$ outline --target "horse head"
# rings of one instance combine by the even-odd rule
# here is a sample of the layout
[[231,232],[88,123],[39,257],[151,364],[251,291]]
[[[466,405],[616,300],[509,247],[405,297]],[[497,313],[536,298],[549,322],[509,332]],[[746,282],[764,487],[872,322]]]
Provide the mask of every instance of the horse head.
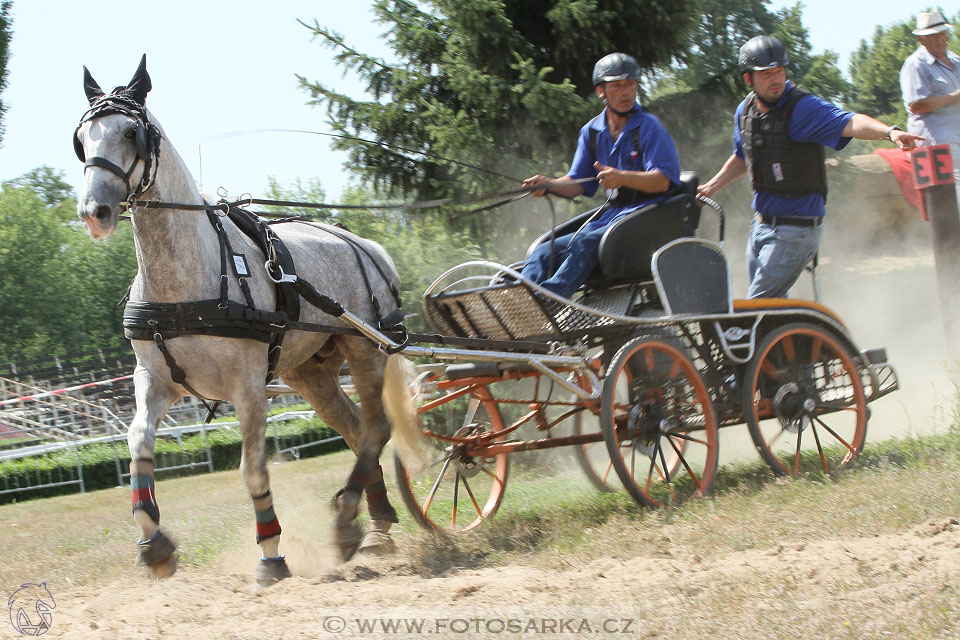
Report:
[[74,135],[73,143],[77,156],[84,164],[84,178],[78,202],[78,214],[87,226],[89,234],[94,238],[107,237],[115,230],[120,210],[131,205],[153,183],[159,158],[160,130],[150,120],[145,107],[146,96],[152,87],[144,55],[137,70],[128,84],[114,89],[108,94],[103,91],[84,66],[84,88],[90,107],[81,119]]

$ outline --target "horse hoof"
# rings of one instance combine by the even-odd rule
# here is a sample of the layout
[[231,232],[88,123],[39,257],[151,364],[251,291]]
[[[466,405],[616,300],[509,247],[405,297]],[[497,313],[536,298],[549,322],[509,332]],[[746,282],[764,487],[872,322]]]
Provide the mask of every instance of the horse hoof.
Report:
[[395,553],[396,549],[394,541],[388,534],[375,530],[371,530],[364,538],[358,549],[359,553],[366,555],[377,556],[387,555]]
[[276,558],[271,558],[261,557],[254,575],[257,584],[264,587],[273,585],[281,580],[291,577],[292,575],[285,561],[285,556],[280,556]]
[[177,561],[174,555],[176,544],[162,532],[158,530],[154,536],[148,540],[138,543],[139,549],[139,563],[146,566],[150,575],[158,580],[170,577],[176,571]]
[[169,578],[176,572],[177,564],[177,560],[175,556],[172,555],[165,559],[148,565],[148,572],[151,577],[157,580],[161,580]]
[[335,526],[334,539],[338,549],[341,562],[345,562],[351,559],[358,549],[363,539],[363,532],[360,526],[354,522],[344,525],[339,525]]

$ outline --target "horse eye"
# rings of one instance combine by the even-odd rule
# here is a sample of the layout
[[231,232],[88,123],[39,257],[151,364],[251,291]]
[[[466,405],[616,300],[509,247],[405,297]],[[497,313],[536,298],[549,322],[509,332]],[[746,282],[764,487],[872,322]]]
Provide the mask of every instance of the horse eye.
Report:
[[136,134],[135,129],[131,129],[126,132],[125,137],[126,138],[132,140],[134,139]]

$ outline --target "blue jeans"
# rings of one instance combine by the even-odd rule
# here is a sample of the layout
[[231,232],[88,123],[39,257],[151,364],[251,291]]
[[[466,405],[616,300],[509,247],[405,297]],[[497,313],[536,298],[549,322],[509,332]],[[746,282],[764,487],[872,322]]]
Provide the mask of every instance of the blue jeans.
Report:
[[748,276],[750,280],[747,298],[770,297],[786,297],[791,286],[795,283],[818,250],[821,241],[823,225],[812,227],[780,224],[775,226],[763,223],[757,216],[752,227],[746,250]]
[[552,292],[564,297],[569,297],[584,283],[598,263],[599,259],[598,253],[599,243],[608,225],[604,225],[594,229],[582,229],[579,233],[569,234],[555,238],[553,245],[555,253],[553,260],[556,267],[555,271],[550,272],[551,256],[551,243],[547,241],[538,246],[528,258],[522,271],[522,275]]

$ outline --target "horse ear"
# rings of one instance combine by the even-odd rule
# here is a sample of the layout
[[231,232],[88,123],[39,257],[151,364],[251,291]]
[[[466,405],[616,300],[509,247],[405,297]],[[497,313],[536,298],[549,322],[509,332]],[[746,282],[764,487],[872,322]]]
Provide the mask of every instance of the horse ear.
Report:
[[97,99],[103,95],[103,91],[85,66],[83,67],[84,73],[84,89],[89,103],[92,105]]
[[152,83],[146,69],[146,56],[144,53],[135,73],[128,84],[127,89],[131,94],[133,99],[142,106],[145,106],[146,96],[152,88]]

